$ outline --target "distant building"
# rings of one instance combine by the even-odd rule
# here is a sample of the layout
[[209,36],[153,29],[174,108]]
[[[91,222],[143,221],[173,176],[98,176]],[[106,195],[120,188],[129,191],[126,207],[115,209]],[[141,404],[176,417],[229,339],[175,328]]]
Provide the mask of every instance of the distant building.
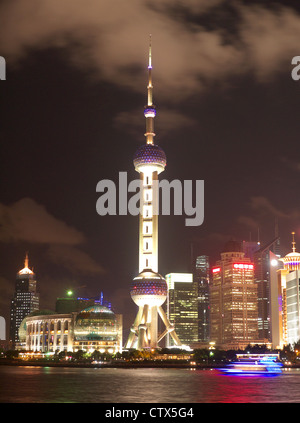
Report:
[[251,261],[255,260],[254,259],[255,254],[260,248],[260,243],[259,241],[253,242],[255,241],[243,241],[241,245],[242,245],[242,250],[245,254],[246,257],[250,258]]
[[89,306],[94,305],[94,300],[92,299],[80,298],[57,298],[56,303],[55,312],[58,313],[67,313],[78,312],[83,309]]
[[195,263],[194,276],[194,280],[197,284],[198,294],[198,342],[205,342],[209,341],[209,292],[210,272],[209,257],[205,255],[201,255],[196,257]]
[[60,313],[65,313],[78,312],[87,307],[94,305],[102,305],[110,309],[111,309],[111,302],[105,300],[103,292],[100,293],[99,297],[86,298],[80,297],[75,297],[71,290],[67,295],[67,297],[57,298],[56,303],[55,312]]
[[[167,310],[167,315],[171,324],[174,326],[179,339],[183,345],[189,345],[198,341],[198,295],[197,282],[193,282],[193,273],[169,273],[165,278],[168,285]],[[172,345],[172,341],[169,339],[169,345]]]
[[19,342],[19,338],[18,334],[19,328],[23,319],[32,312],[39,309],[39,295],[36,290],[36,278],[35,274],[28,266],[28,255],[26,255],[24,266],[24,268],[17,273],[15,287],[15,292],[13,298],[11,302],[10,323],[10,340],[14,348],[17,342]]
[[210,288],[210,317],[211,327],[210,340],[214,342],[225,349],[235,348],[242,343],[251,343],[258,340],[258,329],[257,286],[254,281],[254,266],[250,259],[245,256],[240,243],[231,240],[225,247],[221,254],[221,258],[212,269],[212,282]]

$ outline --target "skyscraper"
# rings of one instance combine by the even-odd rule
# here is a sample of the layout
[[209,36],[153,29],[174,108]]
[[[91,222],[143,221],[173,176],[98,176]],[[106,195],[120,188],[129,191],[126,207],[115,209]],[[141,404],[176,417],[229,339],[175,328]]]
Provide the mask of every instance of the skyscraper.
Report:
[[250,259],[245,257],[240,244],[231,240],[225,247],[221,254],[221,258],[212,269],[212,282],[210,290],[210,306],[211,330],[210,339],[219,345],[228,346],[233,348],[243,343],[249,343],[258,339],[257,310],[257,286],[254,282],[254,266]]
[[15,291],[14,296],[11,302],[10,325],[10,342],[11,340],[14,346],[19,340],[18,331],[21,323],[24,318],[34,311],[39,310],[39,295],[36,291],[36,277],[34,272],[29,268],[28,259],[27,253],[24,264],[24,268],[18,272],[16,276]]
[[209,290],[210,272],[209,257],[205,255],[196,256],[194,276],[194,280],[197,284],[198,308],[198,342],[207,342],[209,339]]
[[[181,342],[186,345],[189,345],[198,341],[198,283],[193,280],[193,273],[171,273],[166,275],[166,279],[168,286],[167,311],[167,315],[170,321],[174,325],[177,334]],[[170,345],[175,344],[168,338],[168,344]]]
[[296,252],[296,245],[294,237],[295,233],[292,232],[293,239],[292,242],[292,252],[278,260],[283,263],[283,268],[272,272],[271,281],[272,324],[272,338],[273,348],[281,348],[285,345],[294,343],[299,341],[300,337],[300,292],[299,288],[300,278],[300,253]]
[[253,255],[254,271],[254,279],[257,285],[258,293],[258,338],[262,340],[267,339],[271,342],[271,331],[270,308],[270,285],[271,263],[271,254],[276,251],[278,254],[278,238],[276,238],[267,244],[260,247]]
[[[167,297],[167,284],[165,280],[158,272],[158,176],[166,167],[166,156],[164,152],[158,145],[154,144],[154,121],[156,110],[152,98],[152,68],[151,45],[150,40],[148,70],[147,103],[144,112],[146,120],[146,143],[136,151],[133,162],[136,170],[140,175],[141,186],[140,191],[139,239],[139,274],[133,281],[130,293],[133,300],[139,308],[135,321],[131,329],[127,342],[126,347],[139,349],[150,348],[156,348],[161,339],[169,332],[177,346],[180,342],[162,307]],[[166,328],[162,334],[158,336],[158,313]]]

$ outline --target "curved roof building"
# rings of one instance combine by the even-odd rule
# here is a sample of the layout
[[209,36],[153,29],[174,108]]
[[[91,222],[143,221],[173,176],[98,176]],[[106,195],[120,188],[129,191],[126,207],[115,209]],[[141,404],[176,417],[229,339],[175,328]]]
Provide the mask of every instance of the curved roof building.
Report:
[[122,315],[113,313],[109,308],[99,305],[95,305],[84,309],[79,312],[65,313],[56,313],[49,310],[40,310],[30,314],[22,322],[19,332],[21,342],[18,349],[24,349],[35,352],[48,352],[53,353],[63,351],[75,351],[82,350],[88,352],[92,352],[98,350],[102,353],[106,352],[111,354],[122,350]]
[[118,334],[118,329],[117,320],[115,315],[109,308],[102,306],[96,305],[87,308],[81,311],[77,316],[75,320],[74,331],[74,337],[75,341],[116,341]]

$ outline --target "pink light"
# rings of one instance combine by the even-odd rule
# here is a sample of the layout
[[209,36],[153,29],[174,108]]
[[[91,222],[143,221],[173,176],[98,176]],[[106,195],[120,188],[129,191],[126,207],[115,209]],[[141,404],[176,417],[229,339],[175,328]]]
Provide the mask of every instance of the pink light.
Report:
[[244,269],[253,270],[254,268],[253,264],[246,264],[240,263],[236,263],[233,265],[235,269]]
[[219,267],[217,268],[213,268],[212,271],[214,273],[220,272],[221,268]]

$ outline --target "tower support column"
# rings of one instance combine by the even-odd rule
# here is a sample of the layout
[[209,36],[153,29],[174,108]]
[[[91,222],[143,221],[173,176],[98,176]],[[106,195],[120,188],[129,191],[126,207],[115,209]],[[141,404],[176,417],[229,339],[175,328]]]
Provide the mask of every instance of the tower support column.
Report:
[[148,346],[147,337],[147,328],[148,312],[149,308],[148,304],[145,304],[143,308],[143,312],[141,320],[141,322],[138,327],[138,338],[137,349],[140,350]]

